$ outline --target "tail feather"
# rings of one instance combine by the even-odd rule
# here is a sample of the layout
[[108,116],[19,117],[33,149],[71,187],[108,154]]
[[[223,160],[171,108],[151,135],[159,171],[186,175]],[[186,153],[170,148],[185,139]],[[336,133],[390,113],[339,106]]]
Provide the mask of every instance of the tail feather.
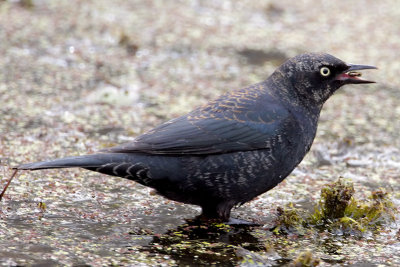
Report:
[[152,184],[152,179],[150,174],[148,165],[142,161],[147,162],[147,158],[144,156],[127,153],[101,153],[95,154],[69,157],[47,161],[24,164],[14,168],[18,170],[33,170],[78,167],[114,176],[122,177],[136,181],[144,185],[151,186]]
[[95,168],[101,166],[106,163],[115,161],[115,155],[109,154],[90,154],[92,155],[75,156],[58,159],[47,161],[38,162],[23,164],[14,168],[18,170],[34,170],[45,169],[66,168],[80,167],[83,168]]

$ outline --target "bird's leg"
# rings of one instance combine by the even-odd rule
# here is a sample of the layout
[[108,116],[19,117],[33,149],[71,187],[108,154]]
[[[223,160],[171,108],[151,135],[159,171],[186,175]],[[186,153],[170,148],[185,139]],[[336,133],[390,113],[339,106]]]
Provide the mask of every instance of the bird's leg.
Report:
[[230,210],[228,214],[220,214],[215,206],[202,206],[202,212],[198,219],[206,221],[215,221],[226,222],[229,220]]
[[259,226],[259,224],[252,222],[244,220],[234,218],[230,218],[231,209],[232,209],[234,205],[230,203],[222,202],[224,203],[221,203],[216,206],[208,205],[202,206],[202,214],[197,217],[196,219],[201,221],[210,222],[221,222],[234,226]]
[[209,203],[201,206],[202,208],[202,213],[198,218],[201,220],[213,220],[223,222],[228,222],[230,217],[231,209],[233,208],[234,204],[235,203],[227,202],[221,202],[217,204],[213,203],[213,204]]

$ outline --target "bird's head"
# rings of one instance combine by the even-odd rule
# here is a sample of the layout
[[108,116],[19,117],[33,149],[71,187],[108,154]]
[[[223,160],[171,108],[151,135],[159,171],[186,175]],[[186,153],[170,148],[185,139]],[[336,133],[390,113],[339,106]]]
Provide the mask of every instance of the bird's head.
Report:
[[342,86],[348,84],[375,83],[372,81],[362,79],[359,70],[368,69],[377,69],[374,66],[349,64],[331,55],[324,53],[305,53],[292,58],[285,62],[277,71],[279,73],[292,85],[296,95],[306,103],[304,104],[313,104],[321,107],[326,100],[338,89]]

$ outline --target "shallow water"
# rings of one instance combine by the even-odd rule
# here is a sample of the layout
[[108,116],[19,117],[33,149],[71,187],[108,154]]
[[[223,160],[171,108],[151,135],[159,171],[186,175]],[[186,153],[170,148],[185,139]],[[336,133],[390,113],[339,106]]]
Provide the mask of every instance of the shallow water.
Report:
[[[348,262],[367,264],[380,262],[387,257],[396,262],[394,257],[381,253],[379,260],[349,257],[346,251],[359,248],[359,243],[364,239],[368,240],[369,246],[389,247],[396,252],[398,245],[392,244],[388,246],[377,237],[368,235],[363,237],[335,235],[325,231],[314,229],[312,233],[304,234],[293,233],[276,235],[271,230],[275,224],[276,214],[265,215],[264,219],[256,221],[261,225],[248,226],[244,225],[209,224],[184,219],[195,217],[199,212],[188,205],[175,204],[174,202],[164,202],[161,198],[154,196],[146,197],[160,203],[156,208],[146,201],[147,206],[138,206],[134,202],[130,208],[117,195],[126,194],[126,188],[113,188],[107,199],[99,200],[98,196],[88,200],[85,195],[75,196],[71,201],[51,202],[58,199],[54,195],[46,201],[46,209],[40,209],[36,200],[12,200],[16,194],[11,192],[2,202],[2,215],[0,235],[0,261],[1,265],[26,264],[60,264],[77,265],[90,262],[91,265],[97,265],[96,259],[101,259],[101,264],[117,262],[124,264],[171,264],[175,265],[198,264],[211,264],[231,266],[249,266],[254,263],[272,266],[282,266],[294,260],[294,256],[305,250],[311,250],[323,264],[340,264]],[[233,213],[241,218],[255,218],[254,207],[240,207]],[[315,203],[303,201],[296,203],[296,207],[305,210],[312,211]],[[139,194],[146,193],[146,189],[136,185]],[[99,187],[106,191],[104,186],[98,184],[93,190],[100,191]],[[142,201],[134,197],[124,195],[131,201]],[[392,232],[398,231],[398,226],[394,226]]]

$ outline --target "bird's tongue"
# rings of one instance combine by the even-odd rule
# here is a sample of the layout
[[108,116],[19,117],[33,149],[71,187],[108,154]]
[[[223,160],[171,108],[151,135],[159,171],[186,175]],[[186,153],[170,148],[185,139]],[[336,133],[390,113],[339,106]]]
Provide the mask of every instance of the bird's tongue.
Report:
[[351,73],[343,73],[338,75],[336,79],[339,80],[346,80],[350,79],[357,80],[363,80],[363,79],[359,77],[361,77],[361,73],[357,72],[358,73],[353,72]]
[[376,83],[373,81],[366,80],[362,78],[361,77],[362,74],[360,72],[352,71],[351,71],[349,72],[339,74],[336,76],[336,80],[343,81],[347,83],[351,83],[355,84],[360,83]]

